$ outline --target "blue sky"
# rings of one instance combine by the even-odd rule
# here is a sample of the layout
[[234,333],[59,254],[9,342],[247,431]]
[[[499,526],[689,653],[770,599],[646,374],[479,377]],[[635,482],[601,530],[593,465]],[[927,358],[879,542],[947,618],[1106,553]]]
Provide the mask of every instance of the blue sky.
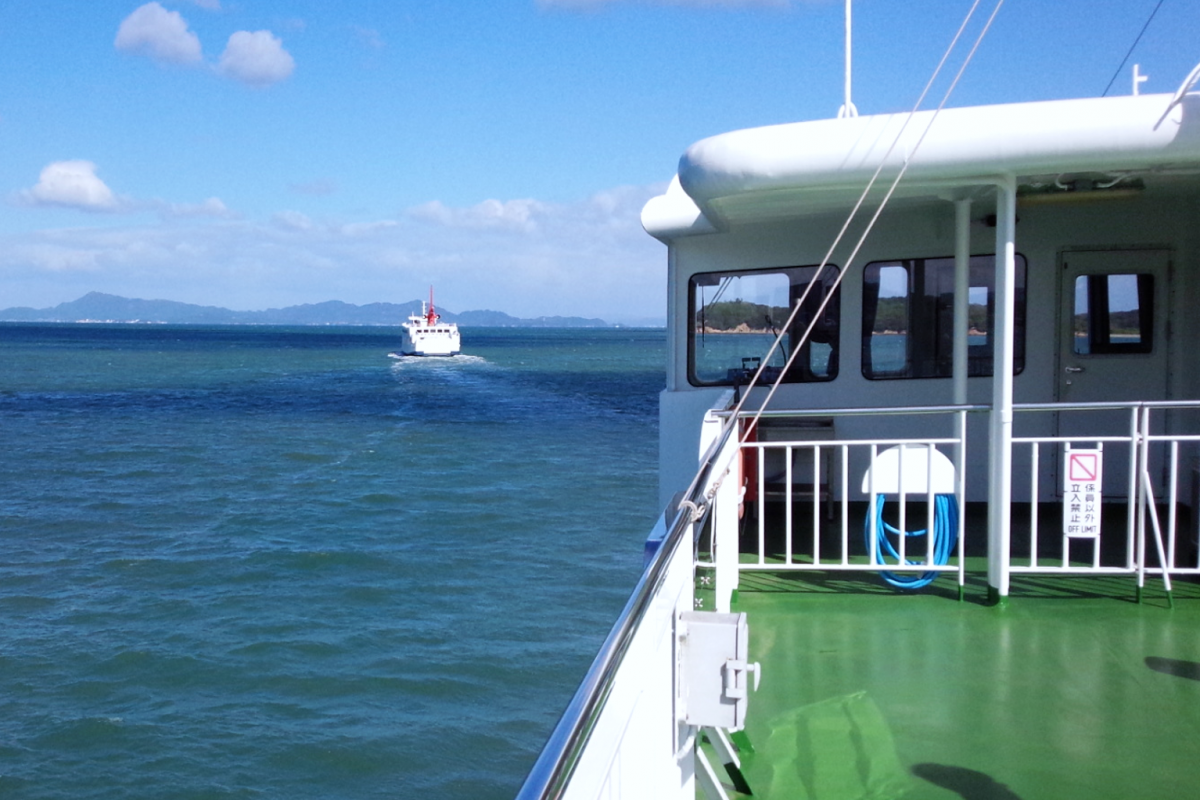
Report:
[[[428,0],[188,0],[71,2],[7,0],[0,13],[0,306],[52,306],[92,290],[253,310],[334,299],[356,303],[409,301],[436,285],[439,304],[452,311],[491,308],[522,316],[563,314],[642,322],[663,315],[665,248],[640,230],[639,208],[669,180],[685,147],[702,137],[737,128],[833,116],[842,96],[842,3],[838,0]],[[1008,0],[950,105],[1101,95],[1158,0]],[[970,0],[861,0],[855,6],[854,102],[863,114],[909,109],[969,6]],[[1142,92],[1173,92],[1200,57],[1200,2],[1166,0],[1110,93],[1129,93],[1132,62],[1149,76]]]

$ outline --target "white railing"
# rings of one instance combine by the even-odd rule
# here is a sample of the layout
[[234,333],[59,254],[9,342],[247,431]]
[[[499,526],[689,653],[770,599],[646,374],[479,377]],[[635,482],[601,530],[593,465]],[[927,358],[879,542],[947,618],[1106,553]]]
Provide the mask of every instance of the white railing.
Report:
[[[1067,435],[1013,437],[1014,450],[1023,450],[1029,457],[1028,479],[1031,502],[1027,523],[1029,531],[1028,546],[1010,556],[1009,569],[1012,574],[1137,574],[1139,588],[1147,575],[1159,575],[1169,585],[1171,575],[1200,574],[1200,555],[1191,563],[1182,563],[1181,540],[1189,534],[1196,535],[1197,498],[1180,488],[1181,481],[1190,477],[1182,467],[1181,447],[1200,442],[1200,433],[1177,432],[1155,433],[1155,427],[1166,427],[1164,418],[1171,410],[1200,412],[1200,403],[1194,401],[1072,405],[1058,404],[1029,404],[1015,407],[1023,415],[1048,414],[1081,416],[1117,413],[1124,417],[1125,434]],[[1106,481],[1108,493],[1123,489],[1122,502],[1104,504],[1108,510],[1124,506],[1124,521],[1119,535],[1101,525],[1095,536],[1044,535],[1041,526],[1048,516],[1044,504],[1037,501],[1058,489],[1042,485],[1048,471],[1042,468],[1045,454],[1082,446],[1103,450],[1105,464],[1119,466],[1119,481]],[[1102,563],[1102,552],[1114,537],[1124,534],[1124,557],[1120,563]],[[1191,507],[1192,530],[1183,531],[1179,513],[1182,503]],[[1090,563],[1080,560],[1077,552],[1090,544]],[[1165,513],[1165,525],[1160,515],[1160,506]]]
[[[801,412],[763,412],[755,425],[758,433],[740,444],[740,468],[735,463],[714,501],[712,551],[698,566],[716,566],[717,611],[724,610],[739,572],[863,571],[915,577],[934,573],[954,573],[961,592],[966,575],[964,514],[956,513],[952,524],[955,541],[952,557],[941,563],[935,556],[935,537],[927,535],[923,549],[911,550],[904,535],[896,538],[895,553],[885,558],[880,549],[878,502],[882,495],[895,495],[898,530],[908,530],[911,505],[923,504],[925,530],[934,531],[939,526],[937,495],[948,495],[957,509],[965,508],[967,415],[987,410],[982,406],[939,406],[933,407],[833,409]],[[830,421],[854,417],[918,419],[924,429],[940,427],[951,432],[948,436],[899,437],[860,439],[838,438]],[[737,551],[745,520],[752,520],[750,554],[736,562],[733,574],[722,568]],[[886,479],[870,468],[890,449],[898,448],[898,474]],[[951,465],[950,485],[939,486],[933,476],[937,457]],[[869,509],[865,519],[852,511],[852,501]],[[771,520],[770,506],[780,510],[781,522]],[[768,540],[781,534],[782,543],[772,550]],[[851,480],[865,479],[857,490]],[[749,414],[743,416],[742,427],[748,425]],[[916,465],[917,474],[902,467]],[[942,455],[927,457],[932,450]]]
[[[908,408],[836,409],[764,413],[757,424],[758,433],[778,432],[773,440],[762,435],[740,444],[741,458],[730,470],[735,490],[723,485],[714,502],[712,550],[698,566],[717,566],[718,611],[743,572],[855,571],[898,574],[953,573],[961,589],[965,582],[967,538],[982,532],[968,530],[964,512],[968,469],[976,470],[976,484],[986,485],[987,454],[976,450],[973,461],[967,459],[967,415],[988,411],[987,406],[940,406]],[[1014,407],[1025,427],[1060,431],[1059,418],[1083,419],[1066,434],[1013,437],[1013,484],[1028,491],[1028,519],[1013,519],[1016,545],[1002,560],[1010,574],[1137,575],[1139,589],[1148,575],[1161,576],[1169,589],[1170,575],[1200,574],[1200,557],[1183,564],[1187,538],[1198,536],[1196,487],[1200,473],[1194,453],[1200,449],[1200,401],[1108,404],[1025,404]],[[950,456],[954,470],[953,495],[958,507],[956,546],[945,563],[936,563],[934,536],[927,536],[914,552],[900,535],[886,561],[880,557],[876,497],[898,493],[896,529],[907,530],[910,504],[919,504],[925,530],[936,529],[933,482],[900,472],[900,486],[876,487],[871,466],[890,447],[936,450]],[[1054,479],[1065,448],[1104,448],[1109,502],[1102,504],[1110,523],[1124,515],[1118,531],[1099,529],[1094,537],[1067,536],[1062,527],[1061,473]],[[874,427],[917,417],[935,418],[929,427],[952,429],[951,435],[848,439],[834,436],[835,424],[864,415],[875,419]],[[739,537],[744,551],[732,572],[720,566],[739,550]],[[1196,418],[1167,426],[1165,416],[1187,412]],[[1190,506],[1190,524],[1185,530],[1179,510]],[[1102,552],[1124,552],[1119,562],[1102,558]],[[904,480],[919,484],[917,490],[907,490]],[[1045,531],[1052,523],[1059,529],[1053,536]],[[938,416],[954,420],[948,425],[935,421]],[[1113,414],[1124,420],[1113,428]]]
[[[1026,418],[1042,414],[1086,416],[1117,413],[1126,416],[1125,434],[1013,436],[1014,452],[1027,452],[1029,460],[1028,481],[1031,502],[1028,516],[1029,544],[1021,553],[1009,553],[1008,566],[1010,574],[1127,574],[1135,571],[1134,548],[1138,499],[1138,404],[1097,404],[1079,405],[1053,404],[1024,404],[1013,409]],[[1044,537],[1041,524],[1049,501],[1043,503],[1040,498],[1056,494],[1057,487],[1045,485],[1048,470],[1042,466],[1053,462],[1042,457],[1049,450],[1051,460],[1062,449],[1089,445],[1104,452],[1106,464],[1112,465],[1114,451],[1124,463],[1125,480],[1108,482],[1111,509],[1112,490],[1118,482],[1124,485],[1126,550],[1127,556],[1124,565],[1101,565],[1102,544],[1108,540],[1097,537],[1071,537],[1061,532],[1059,537]],[[1071,549],[1076,540],[1082,545],[1091,544],[1091,564],[1072,561]],[[1048,551],[1056,542],[1061,551],[1053,555]]]
[[[1200,403],[1180,403],[1162,402],[1144,404],[1140,429],[1144,454],[1141,462],[1146,465],[1153,464],[1152,449],[1158,443],[1166,448],[1166,491],[1157,495],[1157,503],[1165,502],[1167,507],[1166,552],[1162,560],[1168,565],[1170,574],[1200,574],[1200,459],[1193,457],[1191,465],[1191,488],[1196,494],[1189,492],[1186,498],[1191,510],[1191,527],[1189,532],[1196,551],[1194,563],[1182,565],[1177,559],[1180,554],[1179,540],[1186,533],[1180,528],[1178,512],[1181,504],[1180,481],[1186,477],[1181,472],[1181,446],[1191,443],[1193,450],[1200,449],[1200,433],[1187,434],[1183,433],[1153,434],[1151,413],[1160,411],[1168,413],[1172,410],[1200,410]],[[1142,472],[1143,482],[1149,484],[1145,487],[1143,508],[1146,513],[1139,516],[1139,524],[1144,528],[1148,515],[1156,528],[1159,521],[1154,503],[1147,502],[1151,492],[1149,468]],[[1151,573],[1157,573],[1161,570],[1146,569]]]

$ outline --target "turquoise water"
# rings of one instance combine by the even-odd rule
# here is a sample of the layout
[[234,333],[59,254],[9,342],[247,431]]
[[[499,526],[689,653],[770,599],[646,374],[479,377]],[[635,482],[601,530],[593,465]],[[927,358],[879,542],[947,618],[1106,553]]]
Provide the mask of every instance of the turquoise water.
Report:
[[662,387],[663,331],[464,329],[464,356],[454,359],[390,359],[399,330],[89,325],[0,325],[0,723],[0,796],[8,798],[233,798],[512,797],[620,609],[640,569],[641,543],[655,515],[657,393]]

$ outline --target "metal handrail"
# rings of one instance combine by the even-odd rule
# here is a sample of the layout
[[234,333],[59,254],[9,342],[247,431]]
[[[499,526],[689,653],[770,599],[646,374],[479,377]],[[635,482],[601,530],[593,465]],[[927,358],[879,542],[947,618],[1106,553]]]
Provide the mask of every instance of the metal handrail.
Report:
[[[993,406],[986,404],[950,405],[825,408],[801,409],[775,409],[763,411],[757,415],[763,418],[810,417],[833,417],[856,416],[934,414],[962,411],[975,412],[989,412]],[[1163,401],[1118,401],[1067,403],[1055,402],[1033,403],[1014,403],[1013,411],[1110,410],[1140,408],[1182,409],[1200,407],[1200,400],[1167,400]],[[732,416],[733,411],[725,410],[712,412],[715,417],[725,418]],[[739,414],[739,419],[755,416],[757,412],[745,411]]]
[[[727,425],[704,455],[702,464],[670,521],[670,526],[660,547],[646,567],[619,617],[530,771],[517,796],[518,800],[550,800],[562,797],[614,685],[616,674],[654,598],[666,579],[668,565],[684,538],[684,534],[695,523],[703,523],[710,509],[702,490],[710,483],[716,456],[726,444],[735,427]],[[664,520],[671,509],[664,510]]]
[[1164,401],[1117,401],[1066,403],[1057,402],[1039,403],[1017,403],[1013,405],[1013,411],[1052,411],[1075,410],[1081,411],[1098,410],[1123,410],[1140,409],[1148,407],[1161,408],[1178,408],[1197,407],[1200,401],[1192,400]]
[[[761,412],[745,411],[738,414],[740,419],[748,419],[756,416],[762,419],[807,417],[818,417],[822,418],[856,416],[939,414],[963,411],[974,412],[990,411],[991,405],[938,405],[937,406],[883,407],[865,407],[765,410]],[[724,418],[732,417],[733,411],[712,411],[713,416]]]

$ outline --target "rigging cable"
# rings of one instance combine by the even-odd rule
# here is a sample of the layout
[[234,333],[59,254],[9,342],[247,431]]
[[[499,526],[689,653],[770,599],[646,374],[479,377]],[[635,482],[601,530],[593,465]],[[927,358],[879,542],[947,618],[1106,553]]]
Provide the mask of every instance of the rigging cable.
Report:
[[1146,31],[1165,0],[1160,0],[1157,4],[1131,46],[1114,73],[1102,95],[1102,97],[1106,96]]
[[[969,65],[1003,5],[1004,0],[997,0],[995,7],[944,95],[855,245],[800,338],[755,414],[751,423],[739,437],[739,443],[744,443],[749,432],[756,429],[761,417],[826,308],[898,185],[917,151]],[[738,424],[739,414],[776,350],[781,348],[783,338],[791,326],[875,184],[885,165],[954,49],[981,1],[975,0],[914,106],[908,115],[805,289],[795,303],[791,312],[727,420],[728,429]],[[952,495],[938,495],[935,501],[934,530],[935,563],[946,564],[958,538],[959,525],[957,499]],[[925,586],[936,577],[937,572],[926,572],[914,577],[886,572],[881,575],[889,583],[897,587],[913,589]],[[881,537],[880,548],[892,554],[897,553],[887,538],[889,527],[897,536],[902,533],[882,521],[883,498],[876,497],[877,528]],[[719,478],[708,491],[711,498],[724,478]],[[925,531],[906,532],[905,536],[925,535]],[[867,533],[870,537],[871,519],[867,519]]]
[[[755,414],[753,424],[758,422],[804,344],[848,271],[850,264],[857,255],[907,170],[909,165],[978,49],[1005,0],[998,0],[992,13],[927,124],[855,245],[844,266],[831,285],[785,365]],[[928,93],[975,11],[980,1],[975,1],[935,71],[883,157],[818,268],[812,280],[798,299],[780,334],[772,345],[758,370],[747,387],[747,392],[736,406],[730,419],[733,424],[752,388],[757,384],[765,365],[781,345],[783,336],[792,324],[801,307],[824,270],[882,171],[887,159],[898,144],[905,130]]]

